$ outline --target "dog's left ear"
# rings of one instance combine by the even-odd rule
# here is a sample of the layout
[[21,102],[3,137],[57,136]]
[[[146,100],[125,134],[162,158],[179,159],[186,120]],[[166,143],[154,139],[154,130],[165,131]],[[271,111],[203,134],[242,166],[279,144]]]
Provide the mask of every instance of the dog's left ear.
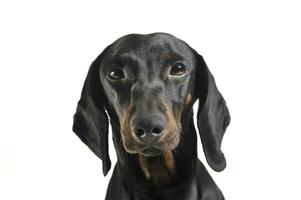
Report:
[[221,145],[222,139],[227,127],[230,122],[230,115],[224,99],[217,87],[215,81],[204,60],[202,56],[201,56],[195,52],[196,58],[197,71],[196,76],[196,94],[199,99],[199,105],[197,117],[197,123],[206,159],[211,168],[216,171],[222,171],[226,166],[226,161],[223,153],[221,150]]
[[82,141],[102,160],[103,170],[103,174],[106,175],[110,169],[111,163],[108,152],[108,124],[109,126],[108,117],[104,109],[105,101],[105,97],[100,80],[99,69],[101,64],[102,56],[103,52],[91,65],[87,76],[82,90],[81,97],[78,103],[76,112],[74,116],[73,130]]

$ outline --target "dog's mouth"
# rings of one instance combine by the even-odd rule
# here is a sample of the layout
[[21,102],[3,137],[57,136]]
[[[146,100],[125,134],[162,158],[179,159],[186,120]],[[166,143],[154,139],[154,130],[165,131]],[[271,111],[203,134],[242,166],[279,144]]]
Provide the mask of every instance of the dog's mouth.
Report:
[[146,157],[154,157],[162,155],[165,151],[170,151],[174,150],[178,146],[180,139],[180,134],[178,133],[176,134],[171,134],[170,137],[169,137],[162,141],[157,143],[150,144],[146,144],[140,143],[134,140],[123,138],[123,145],[125,149],[128,153],[135,154],[140,154]]

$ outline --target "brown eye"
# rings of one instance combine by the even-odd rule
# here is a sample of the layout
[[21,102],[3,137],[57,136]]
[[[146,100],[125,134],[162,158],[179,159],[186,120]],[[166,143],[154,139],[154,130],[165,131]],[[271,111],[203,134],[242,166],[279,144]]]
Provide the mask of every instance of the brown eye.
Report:
[[124,78],[125,77],[124,74],[123,70],[119,68],[115,68],[109,72],[108,75],[109,78],[115,80],[119,80]]
[[170,73],[170,75],[175,76],[180,76],[186,73],[186,69],[185,65],[184,65],[180,63],[178,63],[174,64],[171,68]]

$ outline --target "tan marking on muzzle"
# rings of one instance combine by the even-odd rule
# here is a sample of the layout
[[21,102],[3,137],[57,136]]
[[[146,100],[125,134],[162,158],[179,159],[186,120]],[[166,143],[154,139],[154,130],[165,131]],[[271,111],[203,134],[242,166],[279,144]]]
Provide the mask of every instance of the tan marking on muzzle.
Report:
[[192,97],[192,95],[190,93],[186,96],[185,101],[185,105],[187,106],[191,103]]
[[163,153],[165,164],[168,170],[173,174],[175,173],[175,164],[173,155],[172,151],[168,150],[170,151],[167,151],[163,152]]
[[174,107],[175,120],[178,127],[181,127],[181,120],[182,108],[178,107],[176,107],[175,109]]
[[124,111],[123,114],[121,122],[121,134],[122,136],[125,149],[130,153],[136,153],[135,149],[136,150],[138,146],[138,142],[133,136],[130,124],[131,116],[131,112],[132,108],[130,104]]
[[130,136],[131,134],[130,120],[131,116],[131,105],[130,105],[124,110],[123,115],[123,119],[120,121],[122,121],[121,125],[121,129],[123,133],[127,136]]
[[164,105],[166,109],[166,124],[167,122],[166,126],[166,130],[165,128],[166,135],[171,134],[175,127],[176,127],[176,123],[174,118],[172,110],[164,103]]
[[163,144],[164,148],[164,152],[165,151],[171,150],[175,148],[179,141],[180,136],[177,132],[180,128],[181,130],[180,115],[176,118],[178,118],[176,123],[176,119],[174,117],[172,109],[164,102],[163,103],[166,109],[166,114],[165,112],[166,118],[166,125],[165,132],[162,138],[160,139]]

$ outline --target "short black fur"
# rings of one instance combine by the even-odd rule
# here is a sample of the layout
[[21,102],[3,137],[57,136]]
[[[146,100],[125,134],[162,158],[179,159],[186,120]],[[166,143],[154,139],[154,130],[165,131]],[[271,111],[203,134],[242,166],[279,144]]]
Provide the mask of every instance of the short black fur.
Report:
[[[197,136],[193,120],[193,112],[192,107],[195,101],[199,99],[199,106],[197,116],[197,123],[206,159],[211,168],[217,171],[221,171],[227,166],[221,147],[222,138],[231,119],[224,99],[217,88],[214,79],[202,57],[184,42],[171,35],[163,33],[153,33],[155,34],[143,35],[133,34],[122,37],[104,50],[91,65],[82,92],[74,118],[73,130],[79,137],[103,162],[103,172],[105,176],[110,169],[111,163],[108,152],[108,113],[112,127],[114,144],[118,159],[107,191],[106,200],[169,200],[206,200],[220,200],[224,198],[221,192],[197,157]],[[137,152],[130,152],[124,145],[123,113],[129,104],[134,108],[129,113],[139,119],[149,112],[149,106],[154,113],[164,117],[162,113],[167,112],[159,102],[159,98],[172,109],[171,113],[180,113],[179,142],[172,142],[176,145],[167,150],[172,153],[173,162],[168,163],[174,167],[167,168],[168,162],[163,155],[144,155],[142,150],[137,147]],[[162,68],[175,60],[179,60],[189,66],[186,77],[171,81],[161,77],[166,72],[158,73]],[[107,79],[107,73],[111,65],[125,65],[124,70],[127,70],[129,82],[113,82]],[[148,178],[142,166],[140,158],[146,159],[150,166],[154,163],[166,162],[162,167],[158,164],[162,173],[158,178]],[[159,148],[162,152],[166,150],[161,145]],[[168,55],[162,56],[167,48]],[[123,60],[125,54],[130,60]],[[143,74],[143,70],[149,70],[148,72]],[[170,168],[174,169],[173,174]]]

